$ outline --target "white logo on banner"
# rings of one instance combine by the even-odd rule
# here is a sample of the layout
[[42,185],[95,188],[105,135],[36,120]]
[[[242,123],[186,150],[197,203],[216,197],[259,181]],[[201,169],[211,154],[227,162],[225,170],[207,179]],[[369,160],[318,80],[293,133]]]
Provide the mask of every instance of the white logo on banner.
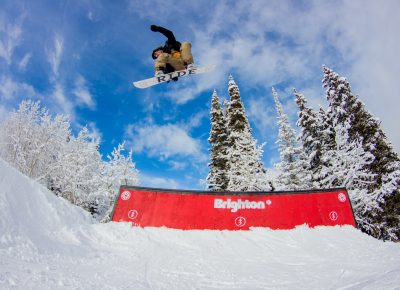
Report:
[[336,221],[338,219],[338,215],[337,212],[333,211],[329,213],[329,217],[332,221]]
[[272,201],[271,200],[267,200],[266,203],[268,206],[272,204]]
[[237,217],[235,220],[235,225],[239,227],[243,227],[246,223],[246,219],[243,217]]
[[232,213],[233,212],[236,212],[241,209],[265,209],[265,204],[269,205],[267,200],[265,203],[262,201],[257,201],[243,200],[239,198],[238,200],[234,201],[229,198],[226,201],[222,199],[214,199],[214,208],[219,209],[230,209]]
[[339,201],[341,202],[345,202],[347,199],[345,194],[343,193],[339,193],[338,196]]
[[135,210],[130,210],[128,213],[128,218],[133,219],[134,219],[138,216],[138,212]]
[[124,191],[123,193],[122,191],[121,198],[123,200],[129,200],[131,196],[131,193],[128,191]]

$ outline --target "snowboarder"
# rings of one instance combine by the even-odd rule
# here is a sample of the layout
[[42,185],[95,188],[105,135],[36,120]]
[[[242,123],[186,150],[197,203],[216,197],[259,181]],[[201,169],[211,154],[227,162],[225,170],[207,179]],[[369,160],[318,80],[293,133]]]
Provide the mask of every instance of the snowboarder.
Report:
[[[158,76],[176,71],[193,68],[193,57],[191,51],[191,45],[189,42],[185,42],[181,43],[175,39],[174,34],[169,30],[160,26],[151,25],[150,29],[154,32],[159,32],[163,34],[167,39],[164,46],[157,47],[152,53],[152,57],[155,61],[155,76]],[[177,81],[177,76],[172,80]]]
[[133,82],[133,85],[138,88],[143,89],[166,82],[168,84],[171,80],[176,81],[181,77],[207,73],[215,69],[216,65],[208,65],[200,67],[194,67],[193,57],[191,51],[191,44],[188,42],[181,43],[175,39],[174,34],[168,29],[155,25],[151,25],[150,29],[154,32],[159,32],[166,36],[167,40],[164,45],[153,50],[152,57],[155,61],[155,76],[153,77]]

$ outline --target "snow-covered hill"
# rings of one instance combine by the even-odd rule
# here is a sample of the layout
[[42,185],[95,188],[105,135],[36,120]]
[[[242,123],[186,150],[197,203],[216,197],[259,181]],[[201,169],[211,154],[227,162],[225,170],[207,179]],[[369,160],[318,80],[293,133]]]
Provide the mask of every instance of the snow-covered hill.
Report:
[[57,197],[33,181],[21,175],[0,159],[0,289],[400,289],[400,245],[376,240],[350,227],[309,229],[304,227],[289,231],[273,231],[266,229],[255,229],[251,231],[184,231],[161,228],[134,228],[124,223],[97,224],[82,210]]

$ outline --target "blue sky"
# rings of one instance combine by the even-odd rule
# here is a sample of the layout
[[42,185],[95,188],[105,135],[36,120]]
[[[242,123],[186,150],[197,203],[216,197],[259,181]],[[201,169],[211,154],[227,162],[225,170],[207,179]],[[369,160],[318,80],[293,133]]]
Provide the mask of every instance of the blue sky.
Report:
[[[125,139],[127,147],[134,149],[134,158],[143,186],[201,189],[207,175],[210,100],[214,88],[221,99],[227,99],[228,78],[231,73],[239,87],[255,137],[259,143],[265,143],[263,161],[267,168],[279,159],[275,142],[277,134],[276,115],[271,89],[272,85],[277,89],[286,113],[295,121],[297,110],[292,93],[292,87],[303,93],[316,110],[320,104],[326,105],[322,86],[322,65],[327,65],[350,81],[354,93],[358,94],[369,110],[382,121],[382,125],[397,152],[400,152],[400,116],[398,112],[400,101],[397,89],[400,73],[399,1],[322,1],[168,1],[105,1],[93,0],[71,1],[43,0],[2,0],[0,6],[0,121],[24,99],[40,100],[53,114],[60,113],[69,115],[75,131],[86,125],[101,138],[101,152],[104,156]],[[217,68],[213,73],[182,79],[176,83],[165,84],[144,90],[134,88],[131,82],[153,76],[153,62],[150,52],[165,41],[163,35],[149,31],[150,24],[161,25],[173,31],[178,40],[192,42],[196,65],[216,64]]]

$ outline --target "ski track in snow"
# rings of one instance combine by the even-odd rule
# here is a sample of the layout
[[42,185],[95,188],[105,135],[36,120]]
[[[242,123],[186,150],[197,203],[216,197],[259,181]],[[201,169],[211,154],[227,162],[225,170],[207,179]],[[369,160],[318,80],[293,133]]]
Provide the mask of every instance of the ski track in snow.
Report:
[[82,210],[57,197],[33,181],[21,175],[0,159],[0,289],[400,289],[400,244],[379,241],[350,227],[321,227],[310,229],[304,226],[290,231],[276,231],[258,228],[247,231],[185,231],[162,228],[136,228],[126,223],[97,224]]

